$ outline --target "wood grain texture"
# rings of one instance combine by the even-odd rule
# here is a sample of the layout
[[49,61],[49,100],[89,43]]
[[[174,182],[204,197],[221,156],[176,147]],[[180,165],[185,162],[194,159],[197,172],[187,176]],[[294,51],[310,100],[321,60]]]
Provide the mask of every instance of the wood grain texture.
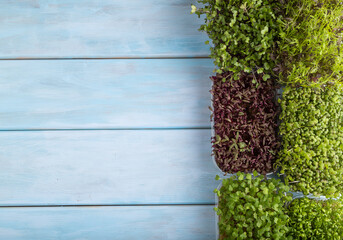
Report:
[[53,240],[59,239],[68,240],[112,240],[116,239],[125,240],[159,240],[163,239],[168,240],[204,240],[215,239],[215,227],[213,206],[159,206],[147,207],[131,206],[129,207],[94,207],[42,208],[0,208],[0,238],[8,240],[38,240],[36,239]]
[[209,77],[213,67],[210,59],[167,59],[161,60],[152,59],[148,60],[45,60],[1,61],[0,68],[0,130],[17,129],[59,129],[82,128],[117,128],[150,127],[210,127],[209,116],[210,95],[209,91],[211,83]]
[[210,158],[210,130],[179,130],[107,131],[61,131],[15,132],[0,132],[0,180],[0,206],[55,205],[76,205],[89,204],[93,205],[112,204],[193,204],[214,203],[213,189],[218,185],[214,179],[217,172]]
[[194,15],[190,15],[191,5],[196,0],[131,0],[127,1],[117,0],[58,0],[29,0],[21,1],[1,0],[0,5],[0,58],[58,58],[113,57],[186,57],[205,56],[209,55],[209,47],[203,43],[207,40],[206,34],[197,31],[203,20]]

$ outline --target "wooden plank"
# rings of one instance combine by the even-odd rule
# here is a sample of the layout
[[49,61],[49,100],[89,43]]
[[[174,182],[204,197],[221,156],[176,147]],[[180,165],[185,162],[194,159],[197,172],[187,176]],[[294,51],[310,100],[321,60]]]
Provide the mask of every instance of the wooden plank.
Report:
[[209,116],[210,95],[209,91],[211,83],[209,79],[213,66],[210,59],[167,59],[163,60],[152,59],[146,60],[48,60],[2,61],[0,65],[0,130],[17,129],[57,129],[84,128],[120,128],[143,127],[210,127]]
[[85,0],[81,1],[75,0],[43,0],[9,1],[0,1],[0,58],[48,58],[121,57],[186,57],[205,56],[209,55],[209,47],[203,43],[208,39],[205,33],[201,33],[197,30],[204,20],[190,14],[191,4],[197,2],[193,0],[132,0],[128,1],[116,0]]
[[202,240],[215,239],[214,218],[213,206],[164,206],[142,207],[133,206],[129,207],[85,207],[79,208],[75,207],[65,208],[0,208],[0,239],[15,240],[23,239],[27,240],[46,239],[119,239],[124,240],[145,239],[150,240],[155,239]]
[[6,131],[0,132],[0,189],[1,195],[0,206],[35,205],[67,205],[94,204],[98,205],[109,204],[197,204],[214,203],[213,189],[218,185],[214,179],[217,172],[211,160],[210,130],[178,130],[104,131],[44,131],[24,132]]
[[38,208],[0,208],[0,238],[8,240],[32,240],[43,239],[48,240],[52,239],[75,240],[110,240],[114,239],[127,240],[152,240],[156,239],[183,240],[202,240],[215,239],[215,227],[213,206],[130,206],[128,207],[76,207],[58,208],[54,207]]

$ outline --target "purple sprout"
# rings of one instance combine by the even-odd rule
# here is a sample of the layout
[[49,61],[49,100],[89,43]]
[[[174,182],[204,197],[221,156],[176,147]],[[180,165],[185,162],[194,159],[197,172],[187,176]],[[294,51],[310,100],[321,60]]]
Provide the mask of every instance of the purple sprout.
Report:
[[268,173],[272,171],[274,162],[280,145],[277,133],[277,124],[279,109],[276,99],[276,86],[273,80],[263,81],[263,75],[257,75],[242,73],[239,80],[233,80],[231,72],[228,72],[211,77],[213,83],[212,92],[213,116],[215,135],[212,139],[212,147],[214,156],[217,164],[223,172],[232,173],[240,172],[250,173],[255,170],[262,174]]

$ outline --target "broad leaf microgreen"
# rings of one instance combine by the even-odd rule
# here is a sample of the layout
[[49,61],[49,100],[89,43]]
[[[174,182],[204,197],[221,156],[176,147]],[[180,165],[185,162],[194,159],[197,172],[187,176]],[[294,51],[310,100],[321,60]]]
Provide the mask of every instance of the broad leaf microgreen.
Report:
[[222,179],[222,187],[213,191],[218,195],[218,207],[214,209],[217,212],[219,220],[218,224],[220,237],[219,240],[248,239],[267,239],[280,240],[287,239],[286,235],[290,229],[287,226],[289,219],[285,212],[285,204],[293,199],[290,195],[285,193],[290,189],[279,180],[273,179],[266,180],[262,175],[257,176],[257,172],[254,172],[254,178],[249,174],[244,174],[240,172],[230,178]]

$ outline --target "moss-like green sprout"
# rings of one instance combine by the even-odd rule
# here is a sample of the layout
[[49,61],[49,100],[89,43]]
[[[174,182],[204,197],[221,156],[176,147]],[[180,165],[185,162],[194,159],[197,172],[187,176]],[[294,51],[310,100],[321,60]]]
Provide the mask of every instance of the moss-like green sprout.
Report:
[[343,206],[341,200],[331,200],[323,201],[306,198],[301,198],[299,199],[295,199],[290,205],[287,210],[287,214],[289,215],[290,219],[288,226],[289,226],[289,234],[290,239],[297,240],[306,240],[311,239],[315,240],[319,239],[326,240],[343,240]]
[[338,84],[324,86],[320,88],[298,88],[286,87],[284,91],[281,103],[282,112],[280,116],[281,121],[280,132],[282,139],[282,148],[279,152],[279,156],[276,165],[281,168],[281,173],[285,175],[286,182],[290,184],[293,191],[301,191],[306,195],[312,193],[315,195],[324,195],[328,197],[337,197],[343,190],[343,91],[342,84]]

